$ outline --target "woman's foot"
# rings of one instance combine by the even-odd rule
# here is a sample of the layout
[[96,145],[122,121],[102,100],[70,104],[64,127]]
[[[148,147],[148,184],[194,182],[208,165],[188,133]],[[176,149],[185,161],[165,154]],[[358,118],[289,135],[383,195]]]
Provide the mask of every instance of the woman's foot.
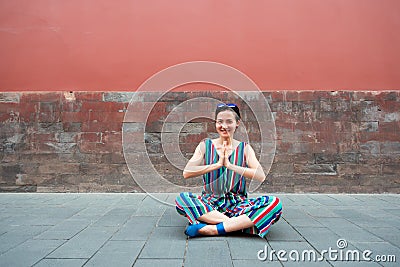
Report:
[[214,236],[217,235],[225,235],[226,233],[222,222],[215,225],[208,225],[200,229],[199,229],[198,233],[202,235]]
[[202,223],[198,223],[200,224],[192,224],[188,225],[185,231],[185,234],[190,237],[195,237],[203,235],[201,232],[203,229],[208,227],[209,225]]
[[202,235],[212,236],[214,235],[218,235],[218,233],[216,225],[208,225],[204,227],[199,230],[198,233]]

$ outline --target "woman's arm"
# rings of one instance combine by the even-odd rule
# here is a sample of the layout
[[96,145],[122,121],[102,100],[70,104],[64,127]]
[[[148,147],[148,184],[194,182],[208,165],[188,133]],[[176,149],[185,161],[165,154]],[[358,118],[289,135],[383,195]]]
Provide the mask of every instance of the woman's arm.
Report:
[[214,164],[208,165],[202,165],[203,161],[204,161],[205,147],[205,142],[203,141],[198,145],[192,157],[189,161],[185,167],[183,172],[183,176],[185,179],[194,177],[199,176],[212,171],[218,169],[222,167],[222,161],[220,157],[220,161]]
[[228,161],[225,161],[225,166],[229,169],[245,177],[250,179],[254,179],[260,181],[264,181],[266,177],[261,165],[257,159],[254,151],[252,147],[248,144],[247,143],[245,150],[246,162],[248,167],[243,167],[232,164]]

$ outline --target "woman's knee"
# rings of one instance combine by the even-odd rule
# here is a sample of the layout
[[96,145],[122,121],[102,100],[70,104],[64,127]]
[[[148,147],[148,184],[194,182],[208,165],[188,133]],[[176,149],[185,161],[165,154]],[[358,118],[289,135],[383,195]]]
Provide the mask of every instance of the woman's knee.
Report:
[[176,197],[175,201],[176,207],[177,207],[183,210],[184,207],[192,207],[198,205],[197,202],[198,201],[196,197],[190,192],[182,192]]
[[257,200],[254,202],[258,203],[257,202],[263,206],[267,206],[274,205],[274,206],[280,208],[278,209],[282,209],[282,204],[281,199],[275,196],[262,196],[255,199]]
[[276,201],[276,206],[280,208],[281,210],[282,208],[282,203],[280,199],[277,197],[273,197],[275,198],[274,201],[275,203]]
[[191,198],[190,197],[189,192],[181,192],[175,199],[175,203],[177,204],[181,203],[185,203],[187,199]]

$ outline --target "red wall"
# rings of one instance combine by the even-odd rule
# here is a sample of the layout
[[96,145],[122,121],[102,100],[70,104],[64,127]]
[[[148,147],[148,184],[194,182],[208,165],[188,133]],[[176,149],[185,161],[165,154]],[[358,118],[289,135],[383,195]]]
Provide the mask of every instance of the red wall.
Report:
[[200,1],[67,0],[0,0],[0,91],[91,90],[123,91],[136,89],[150,76],[169,66],[184,62],[200,60],[220,62],[236,68],[248,75],[263,90],[400,90],[400,0],[322,0]]

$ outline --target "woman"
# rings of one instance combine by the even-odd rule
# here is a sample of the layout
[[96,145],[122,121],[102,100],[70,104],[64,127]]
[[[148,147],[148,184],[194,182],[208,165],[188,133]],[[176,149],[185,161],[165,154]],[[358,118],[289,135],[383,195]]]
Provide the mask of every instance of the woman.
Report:
[[190,237],[203,236],[222,235],[227,233],[241,230],[246,233],[257,234],[262,238],[266,235],[270,226],[279,219],[282,211],[282,206],[278,198],[271,196],[263,196],[255,198],[247,198],[245,178],[254,179],[261,181],[265,181],[265,174],[255,155],[254,151],[250,145],[233,139],[233,135],[241,122],[239,108],[234,104],[221,104],[217,106],[215,115],[216,129],[219,135],[217,139],[206,139],[200,143],[183,171],[183,175],[185,179],[202,175],[204,184],[202,195],[197,195],[185,192],[180,194],[176,199],[176,208],[179,214],[186,216],[190,223],[184,233]]

